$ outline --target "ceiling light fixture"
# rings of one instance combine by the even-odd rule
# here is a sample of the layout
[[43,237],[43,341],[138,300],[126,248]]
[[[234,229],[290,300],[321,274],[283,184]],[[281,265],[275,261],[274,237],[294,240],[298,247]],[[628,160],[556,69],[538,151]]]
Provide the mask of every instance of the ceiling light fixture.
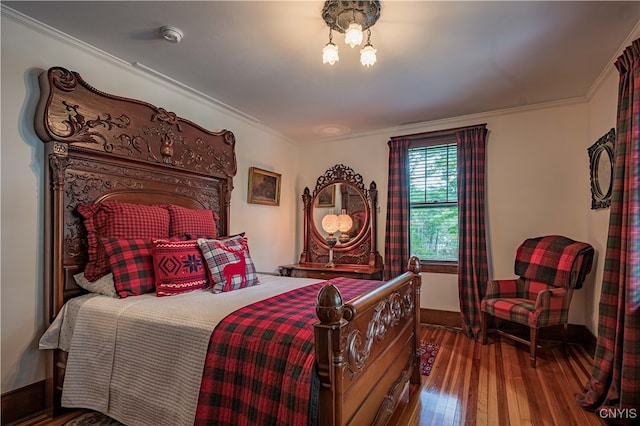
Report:
[[326,0],[322,12],[323,19],[329,28],[329,41],[323,49],[323,63],[328,63],[332,65],[339,60],[338,52],[338,48],[332,41],[332,31],[334,30],[345,34],[345,43],[349,44],[352,48],[362,43],[363,37],[363,31],[367,30],[367,42],[361,51],[361,63],[366,66],[372,66],[376,61],[376,50],[371,43],[370,39],[371,33],[370,28],[376,23],[380,16],[381,5],[379,0],[354,1]]
[[179,28],[171,26],[164,26],[160,28],[160,32],[163,38],[168,42],[176,44],[180,42],[184,36],[184,33]]

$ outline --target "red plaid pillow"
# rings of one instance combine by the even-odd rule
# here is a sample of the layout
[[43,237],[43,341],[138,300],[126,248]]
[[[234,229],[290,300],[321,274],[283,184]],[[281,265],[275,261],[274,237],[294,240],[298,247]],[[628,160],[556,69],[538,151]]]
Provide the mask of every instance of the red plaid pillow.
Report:
[[154,290],[154,270],[152,254],[152,244],[151,240],[139,238],[130,239],[102,238],[101,242],[108,256],[109,262],[114,278],[115,285],[118,295],[122,298],[139,295],[150,292]]
[[116,201],[106,201],[98,204],[82,205],[78,206],[78,211],[84,219],[84,224],[87,231],[88,259],[84,272],[86,278],[90,281],[95,281],[109,272],[109,261],[100,242],[100,238],[143,238],[151,240],[153,238],[169,238],[169,212],[163,207],[124,203]]
[[219,217],[216,213],[211,210],[203,209],[190,209],[175,205],[167,205],[166,207],[170,216],[170,226],[169,231],[171,236],[178,236],[187,234],[201,236],[207,236],[215,239],[217,235],[216,221]]
[[212,239],[198,239],[197,241],[209,271],[209,277],[212,283],[214,293],[226,292],[255,285],[259,283],[255,268],[250,255],[246,237],[238,236],[220,240]]
[[152,250],[155,280],[156,296],[169,296],[207,287],[208,283],[207,269],[204,263],[197,241],[175,241],[163,239],[153,241]]

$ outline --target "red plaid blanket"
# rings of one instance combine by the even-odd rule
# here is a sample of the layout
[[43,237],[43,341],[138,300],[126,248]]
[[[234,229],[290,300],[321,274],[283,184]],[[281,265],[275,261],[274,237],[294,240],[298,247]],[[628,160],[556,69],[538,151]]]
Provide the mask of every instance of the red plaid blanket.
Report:
[[[309,416],[311,383],[314,360],[314,329],[316,296],[324,282],[298,289],[258,302],[235,311],[220,322],[212,334],[205,363],[196,415],[195,425],[307,425]],[[379,286],[382,282],[341,278],[336,278],[329,281],[339,288],[345,302],[363,293]]]
[[556,287],[581,288],[585,277],[591,269],[594,250],[589,244],[572,240],[561,236],[554,235],[528,239],[519,246],[516,254],[515,273],[524,278],[545,283]]

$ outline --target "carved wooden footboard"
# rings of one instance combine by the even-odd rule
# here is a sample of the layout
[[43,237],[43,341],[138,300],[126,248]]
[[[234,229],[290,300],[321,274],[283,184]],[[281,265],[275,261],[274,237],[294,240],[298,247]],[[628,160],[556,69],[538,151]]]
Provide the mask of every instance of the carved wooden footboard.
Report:
[[413,256],[408,265],[408,272],[386,283],[374,291],[363,295],[353,300],[348,304],[344,304],[338,288],[330,284],[324,286],[318,295],[316,312],[319,320],[315,325],[316,358],[321,382],[320,395],[320,425],[344,425],[385,424],[398,406],[402,394],[409,381],[420,384],[418,344],[419,305],[421,280],[419,260]]

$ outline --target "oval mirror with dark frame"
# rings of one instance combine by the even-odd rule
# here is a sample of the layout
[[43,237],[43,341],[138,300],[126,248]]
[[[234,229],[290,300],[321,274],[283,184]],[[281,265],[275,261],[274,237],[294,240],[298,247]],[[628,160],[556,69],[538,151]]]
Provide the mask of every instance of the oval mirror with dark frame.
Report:
[[[299,262],[304,263],[325,264],[330,268],[332,263],[337,266],[358,265],[368,265],[372,267],[382,267],[382,259],[376,248],[376,232],[377,190],[375,182],[371,182],[369,189],[365,188],[362,176],[347,166],[338,164],[328,170],[318,178],[313,193],[306,187],[302,196],[304,207],[304,245]],[[336,220],[332,229],[331,223],[327,228],[327,220]]]
[[609,207],[611,204],[611,199],[613,180],[614,147],[615,141],[615,130],[613,127],[609,132],[588,148],[590,164],[590,177],[592,200],[591,209],[600,209]]

